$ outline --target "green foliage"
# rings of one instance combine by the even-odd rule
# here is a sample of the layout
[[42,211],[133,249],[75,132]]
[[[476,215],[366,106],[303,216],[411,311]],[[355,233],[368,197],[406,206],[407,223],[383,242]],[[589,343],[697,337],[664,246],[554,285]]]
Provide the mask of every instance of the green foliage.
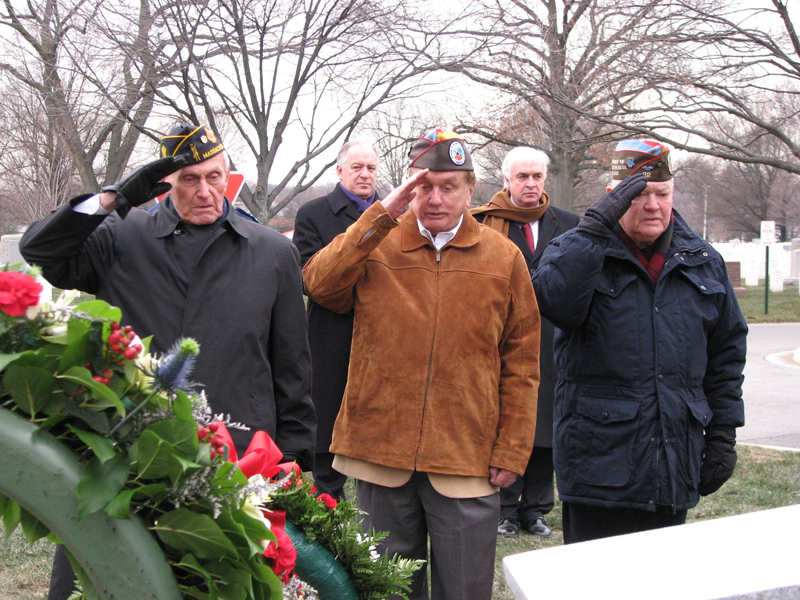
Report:
[[318,542],[341,562],[348,572],[361,600],[387,598],[395,594],[407,599],[406,592],[410,591],[409,581],[412,573],[423,566],[423,561],[410,560],[395,556],[378,555],[376,548],[388,533],[362,532],[360,515],[364,514],[350,501],[339,501],[334,508],[328,508],[323,501],[314,497],[309,483],[292,480],[292,484],[271,493],[271,507],[286,511],[288,520],[304,530],[307,537]]
[[[211,446],[212,437],[217,443],[217,424],[209,426],[207,400],[188,385],[188,377],[199,348],[193,340],[179,340],[171,352],[157,360],[146,353],[148,342],[139,340],[132,331],[119,325],[120,310],[94,299],[72,308],[67,305],[39,306],[37,314],[10,317],[0,306],[0,410],[14,411],[39,427],[36,435],[53,435],[82,459],[86,467],[77,488],[79,519],[102,510],[114,518],[126,519],[135,511],[157,538],[184,596],[201,600],[275,600],[301,585],[303,597],[315,597],[295,578],[285,589],[263,549],[268,544],[286,552],[248,495],[253,494],[272,507],[269,495],[279,484],[249,481],[236,464],[227,460],[228,448]],[[349,577],[357,584],[361,598],[382,598],[408,589],[408,576],[418,565],[412,561],[370,557],[370,546],[383,538],[371,534],[363,538],[355,507],[345,502],[333,511],[312,496],[305,484],[278,493],[291,507],[298,526],[310,539],[318,539],[341,559]],[[7,537],[20,527],[32,543],[50,533],[46,527],[14,501],[0,496],[0,514]],[[73,564],[85,599],[100,597],[78,563]]]
[[[147,374],[147,365],[166,365],[144,354],[125,358],[124,353],[137,339],[131,331],[122,332],[118,322],[120,311],[96,299],[71,309],[61,305],[40,311],[34,318],[0,316],[0,408],[21,414],[63,442],[86,461],[85,473],[77,488],[80,519],[102,509],[116,518],[127,518],[135,509],[157,536],[183,591],[191,597],[224,600],[263,600],[282,597],[282,585],[264,557],[260,541],[275,539],[264,523],[241,511],[248,481],[241,471],[221,454],[212,458],[208,443],[200,443],[194,414],[207,414],[204,397],[158,385]],[[5,535],[10,535],[20,526],[31,543],[50,533],[47,528],[15,502],[2,497],[0,507]],[[91,582],[76,564],[76,571],[86,599],[97,596]],[[185,342],[180,346],[196,353],[197,343]],[[173,360],[185,360],[193,352],[184,352]]]

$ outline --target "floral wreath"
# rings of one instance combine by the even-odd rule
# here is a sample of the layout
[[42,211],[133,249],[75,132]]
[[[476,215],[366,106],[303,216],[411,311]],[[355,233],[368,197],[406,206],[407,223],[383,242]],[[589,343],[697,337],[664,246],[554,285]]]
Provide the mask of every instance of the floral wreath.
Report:
[[[220,415],[213,415],[204,393],[188,379],[200,347],[193,339],[182,339],[162,358],[149,354],[149,338],[141,340],[130,326],[121,326],[121,311],[98,299],[72,306],[76,293],[65,293],[55,302],[41,302],[37,269],[0,271],[0,410],[18,414],[36,427],[37,434],[52,436],[74,453],[85,467],[77,491],[79,519],[103,511],[114,519],[127,520],[134,514],[145,523],[162,550],[183,597],[204,600],[255,600],[322,597],[326,600],[360,600],[407,595],[411,575],[422,562],[378,555],[375,548],[388,534],[361,530],[361,511],[348,501],[338,502],[325,493],[318,497],[312,485],[303,481],[295,464],[279,464],[283,454],[265,432],[256,432],[247,452],[239,459],[227,429],[241,426]],[[20,525],[31,543],[43,537],[60,542],[38,519],[10,498],[0,494],[0,511],[8,536]],[[102,597],[77,562],[71,559],[83,598]]]

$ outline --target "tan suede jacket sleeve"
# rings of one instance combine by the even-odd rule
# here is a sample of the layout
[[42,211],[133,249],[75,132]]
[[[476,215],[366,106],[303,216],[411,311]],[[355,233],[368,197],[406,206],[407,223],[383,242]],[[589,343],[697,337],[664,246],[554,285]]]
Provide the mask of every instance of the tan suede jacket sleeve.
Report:
[[380,202],[376,202],[344,233],[339,235],[327,246],[318,252],[308,261],[303,269],[303,278],[307,295],[319,304],[335,312],[343,314],[354,308],[354,290],[359,277],[363,274],[368,256],[398,223],[389,215]]
[[490,465],[511,470],[519,475],[523,474],[533,445],[537,416],[538,390],[540,377],[539,364],[540,342],[540,316],[529,273],[522,254],[517,252],[510,282],[511,304],[500,347],[501,370],[500,375],[500,416],[497,429],[498,436],[493,449]]

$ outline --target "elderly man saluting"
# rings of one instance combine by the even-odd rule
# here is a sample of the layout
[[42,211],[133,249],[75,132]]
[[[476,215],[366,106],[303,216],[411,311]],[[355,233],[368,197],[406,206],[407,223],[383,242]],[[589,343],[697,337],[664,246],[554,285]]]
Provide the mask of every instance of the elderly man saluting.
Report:
[[[383,200],[370,206],[354,225],[319,252],[303,267],[307,294],[323,306],[341,313],[354,309],[355,320],[347,386],[333,433],[334,468],[357,479],[358,504],[368,514],[364,526],[390,532],[383,549],[414,559],[428,559],[427,542],[430,537],[433,598],[452,600],[487,600],[491,599],[499,500],[497,489],[511,484],[525,470],[533,442],[536,413],[535,395],[538,382],[539,316],[525,260],[516,246],[501,234],[478,224],[467,211],[475,183],[472,162],[462,139],[452,132],[437,130],[416,141],[410,149],[410,177]],[[410,598],[428,598],[426,569],[415,573]]]
[[555,398],[554,461],[559,494],[562,501],[565,544],[683,523],[700,496],[713,493],[732,475],[736,460],[735,429],[744,423],[742,388],[747,329],[721,257],[707,242],[693,233],[672,206],[674,183],[668,147],[654,141],[628,140],[618,143],[612,161],[613,182],[607,193],[589,209],[577,228],[550,242],[533,280],[543,315],[556,325],[555,352],[559,375]]

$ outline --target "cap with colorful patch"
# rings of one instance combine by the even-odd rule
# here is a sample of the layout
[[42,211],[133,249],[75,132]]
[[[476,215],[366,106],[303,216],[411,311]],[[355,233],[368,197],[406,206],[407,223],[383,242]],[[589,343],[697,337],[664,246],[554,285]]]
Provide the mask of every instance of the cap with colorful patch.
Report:
[[160,142],[159,151],[161,157],[176,156],[186,156],[187,165],[195,164],[211,158],[224,150],[224,146],[211,129],[205,125],[198,126],[182,124],[172,129]]
[[649,180],[658,182],[672,180],[673,172],[669,147],[653,140],[623,140],[617,144],[612,160],[612,180],[622,180],[635,173],[640,172]]
[[432,171],[474,171],[471,158],[466,148],[464,140],[454,132],[437,128],[414,142],[411,147],[408,154],[410,168],[430,169]]

